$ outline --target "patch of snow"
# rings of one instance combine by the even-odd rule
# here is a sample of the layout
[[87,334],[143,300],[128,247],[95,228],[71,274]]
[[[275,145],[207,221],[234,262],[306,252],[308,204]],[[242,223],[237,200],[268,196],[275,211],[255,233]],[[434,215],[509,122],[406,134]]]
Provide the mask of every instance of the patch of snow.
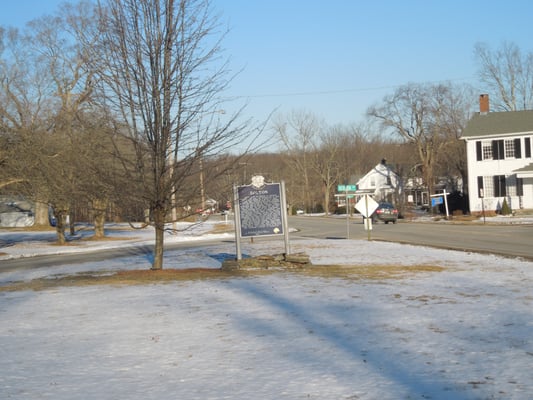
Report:
[[[56,288],[42,291],[0,292],[0,398],[5,399],[147,399],[384,399],[504,399],[527,400],[533,392],[533,294],[533,263],[515,259],[398,244],[351,240],[296,240],[291,241],[292,252],[306,251],[314,264],[379,265],[436,265],[444,267],[443,272],[426,272],[393,279],[371,280],[314,277],[283,272],[249,278],[215,279],[120,287],[98,286]],[[147,256],[128,256],[107,261],[10,272],[0,272],[0,283],[79,272],[150,268]],[[165,268],[219,267],[222,257],[236,253],[233,242],[165,252]],[[0,242],[10,242],[12,246],[1,248],[12,256],[64,251],[50,244],[54,239],[48,232],[0,232]],[[150,243],[152,231],[113,231],[124,239],[104,242],[78,241],[85,247],[101,248]],[[283,244],[278,239],[243,243],[243,254],[252,255],[283,252]],[[194,230],[167,237],[167,241],[202,240],[210,229],[198,227]]]

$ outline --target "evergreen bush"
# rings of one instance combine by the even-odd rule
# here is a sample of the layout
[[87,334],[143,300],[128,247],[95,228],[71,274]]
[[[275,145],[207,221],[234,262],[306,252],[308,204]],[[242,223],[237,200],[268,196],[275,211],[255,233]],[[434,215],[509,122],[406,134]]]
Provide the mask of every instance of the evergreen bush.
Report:
[[504,198],[501,208],[501,215],[509,215],[513,212],[512,211],[507,202],[506,198]]

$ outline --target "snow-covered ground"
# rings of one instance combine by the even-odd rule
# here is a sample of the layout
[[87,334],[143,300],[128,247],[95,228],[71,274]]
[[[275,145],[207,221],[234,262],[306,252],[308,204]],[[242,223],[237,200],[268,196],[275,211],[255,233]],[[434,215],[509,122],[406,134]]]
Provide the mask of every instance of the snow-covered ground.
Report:
[[[440,272],[413,273],[392,279],[354,279],[310,276],[282,271],[256,277],[201,280],[139,286],[97,286],[56,288],[40,291],[0,292],[0,399],[203,399],[529,399],[533,398],[533,263],[522,260],[388,243],[352,240],[313,240],[292,239],[291,251],[308,253],[314,264],[373,265],[376,269],[394,265],[433,265],[445,268]],[[33,270],[3,272],[0,257],[0,286],[15,281],[98,270],[149,269],[150,261],[144,256],[132,256],[106,261]],[[54,245],[53,232],[0,231],[0,251],[2,259],[63,251]],[[165,252],[165,268],[218,267],[223,256],[236,253],[231,241],[217,245]],[[116,241],[75,241],[65,248],[73,252],[88,247],[96,249],[145,243],[153,237],[150,231],[113,230],[110,234]],[[243,242],[244,255],[283,253],[283,240]],[[209,225],[166,238],[170,241],[201,240],[207,237],[233,238],[230,234],[208,235]]]

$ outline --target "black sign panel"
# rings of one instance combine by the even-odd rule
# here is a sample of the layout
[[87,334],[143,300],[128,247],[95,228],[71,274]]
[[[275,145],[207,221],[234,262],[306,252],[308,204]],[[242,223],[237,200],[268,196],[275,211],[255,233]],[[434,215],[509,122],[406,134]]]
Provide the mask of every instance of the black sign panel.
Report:
[[259,188],[254,186],[242,186],[238,187],[238,194],[240,213],[241,237],[255,236],[276,235],[283,235],[283,230],[281,196],[280,183],[274,183],[272,184],[265,184]]

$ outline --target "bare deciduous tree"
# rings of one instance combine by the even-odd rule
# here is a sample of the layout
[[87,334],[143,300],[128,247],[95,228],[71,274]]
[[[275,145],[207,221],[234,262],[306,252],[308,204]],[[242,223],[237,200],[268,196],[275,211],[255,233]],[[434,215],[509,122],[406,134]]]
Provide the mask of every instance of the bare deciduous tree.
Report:
[[279,137],[284,148],[284,152],[286,156],[285,160],[296,173],[300,176],[301,188],[301,198],[307,211],[311,211],[312,205],[311,190],[311,186],[312,154],[316,147],[316,143],[317,136],[325,125],[312,114],[304,111],[293,111],[287,118],[279,114],[273,126],[273,128]]
[[450,142],[450,130],[453,125],[454,132],[460,130],[457,124],[457,112],[463,112],[461,105],[455,99],[453,86],[444,84],[435,85],[415,84],[408,84],[397,89],[393,95],[386,96],[381,105],[369,108],[368,115],[380,121],[383,127],[397,133],[405,140],[415,145],[419,162],[422,168],[424,182],[430,194],[432,194],[435,181],[435,171],[438,155]]
[[129,131],[128,135],[136,148],[137,160],[132,177],[142,186],[142,200],[150,210],[155,230],[155,246],[152,269],[162,269],[164,234],[169,212],[175,206],[174,199],[183,197],[188,177],[197,172],[202,159],[223,152],[252,134],[245,125],[236,123],[238,114],[221,115],[221,94],[229,83],[226,63],[221,60],[220,40],[224,36],[207,0],[103,0],[99,2],[100,36],[96,43],[89,43],[83,31],[79,36],[93,50],[91,70],[99,72],[94,78],[109,106],[121,117]]
[[318,176],[322,185],[322,189],[324,201],[324,210],[327,217],[330,210],[330,199],[334,191],[334,187],[339,180],[340,172],[338,161],[338,155],[340,148],[341,141],[340,140],[341,136],[337,130],[333,129],[326,132],[321,132],[319,135],[320,142],[313,152],[312,167]]
[[[52,206],[57,220],[56,230],[59,244],[65,242],[65,219],[74,206],[85,209],[91,204],[95,223],[95,237],[104,236],[103,224],[110,199],[115,193],[117,181],[113,164],[112,122],[101,106],[93,101],[92,73],[86,61],[91,47],[83,47],[77,40],[77,32],[84,31],[87,38],[96,33],[95,5],[90,2],[81,2],[75,5],[65,3],[57,15],[43,17],[29,22],[23,31],[12,29],[2,37],[3,48],[8,54],[0,61],[0,81],[4,90],[0,91],[4,96],[0,98],[1,129],[10,144],[9,149],[13,152],[6,167],[12,177],[11,182],[18,182],[16,189],[45,207],[37,207],[37,224],[48,224],[48,205]],[[75,220],[71,215],[70,226],[72,232]]]
[[468,194],[467,181],[467,167],[466,146],[464,142],[461,138],[463,130],[471,117],[475,109],[477,96],[473,88],[468,85],[458,85],[456,86],[451,86],[447,96],[443,97],[443,103],[442,107],[444,116],[441,120],[441,130],[445,138],[445,143],[437,155],[438,166],[437,170],[441,176],[447,178],[449,186],[459,191],[459,182],[463,184],[462,191]]
[[5,160],[3,167],[3,184],[9,184],[11,192],[15,190],[32,198],[36,201],[36,225],[48,224],[48,206],[45,194],[45,187],[36,180],[30,178],[29,172],[36,161],[26,149],[43,145],[36,139],[44,137],[53,106],[50,97],[52,93],[48,84],[49,80],[48,70],[44,69],[38,61],[37,55],[31,49],[31,40],[18,29],[0,29],[1,54],[0,63],[0,129],[10,146],[2,149],[12,151]]
[[[50,99],[54,104],[54,114],[50,121],[49,132],[57,137],[61,144],[56,148],[65,167],[55,175],[49,176],[47,181],[56,179],[56,191],[52,192],[49,200],[56,208],[58,220],[57,229],[60,236],[64,217],[70,215],[70,232],[74,234],[74,219],[72,211],[74,202],[87,200],[86,191],[82,191],[81,187],[87,188],[87,182],[98,181],[98,177],[90,176],[87,166],[91,159],[96,159],[97,154],[87,151],[93,141],[90,135],[82,135],[84,128],[83,113],[88,110],[93,90],[91,83],[91,72],[87,67],[87,61],[85,50],[75,38],[74,34],[78,25],[87,26],[92,16],[86,12],[92,9],[85,3],[81,3],[76,7],[66,4],[60,14],[52,17],[43,17],[29,22],[32,47],[40,63],[48,72],[53,95]],[[56,204],[55,195],[58,191],[62,191],[60,204]]]
[[523,54],[514,43],[504,42],[499,49],[492,51],[487,44],[481,43],[476,44],[474,50],[478,63],[480,81],[487,86],[487,93],[490,93],[492,106],[499,111],[513,111],[531,109],[533,108],[533,53]]

